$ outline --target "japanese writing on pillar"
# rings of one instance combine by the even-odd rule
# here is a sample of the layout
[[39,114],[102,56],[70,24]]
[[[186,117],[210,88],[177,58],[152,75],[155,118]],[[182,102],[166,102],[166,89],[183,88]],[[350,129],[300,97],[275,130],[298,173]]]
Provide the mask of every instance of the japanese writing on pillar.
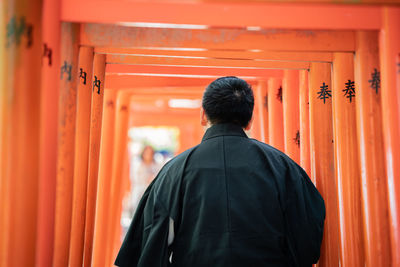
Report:
[[87,74],[84,70],[83,72],[83,68],[80,68],[79,78],[83,80],[83,84],[86,85]]
[[397,57],[397,69],[398,67],[397,72],[398,73],[400,73],[400,52]]
[[106,102],[106,107],[113,108],[114,106],[114,102],[111,100],[110,100]]
[[93,92],[96,86],[97,89],[97,94],[100,94],[101,81],[96,77],[98,76],[95,76],[95,79],[93,83]]
[[66,76],[68,81],[71,81],[72,77],[71,75],[72,73],[71,74],[72,69],[72,65],[70,64],[66,61],[64,61],[63,65],[61,67],[61,79],[62,81],[65,73],[66,75],[64,76]]
[[371,74],[371,79],[367,81],[370,83],[370,87],[376,91],[376,94],[378,94],[378,90],[380,89],[380,73],[375,67],[374,70]]
[[279,101],[282,102],[282,87],[280,87],[279,86],[278,91],[276,96]]
[[349,81],[345,83],[345,89],[341,91],[345,92],[344,95],[347,98],[349,98],[349,102],[351,103],[353,98],[355,97],[355,88],[354,81],[348,80]]
[[331,90],[329,90],[328,85],[323,82],[323,83],[320,87],[320,91],[317,92],[318,95],[318,99],[322,99],[325,105],[326,99],[329,99],[331,96]]
[[32,46],[33,42],[33,25],[29,23],[26,22],[26,20],[25,16],[24,16],[18,18],[14,15],[8,22],[6,26],[6,46],[8,47],[13,44],[20,45],[22,37],[25,36],[26,40],[26,47],[28,48]]
[[48,59],[48,66],[51,66],[52,64],[52,50],[45,42],[43,45],[44,50],[43,48],[43,52],[42,57],[43,58],[47,57]]
[[300,147],[300,133],[298,129],[295,136],[295,138],[293,138],[294,141],[297,146]]

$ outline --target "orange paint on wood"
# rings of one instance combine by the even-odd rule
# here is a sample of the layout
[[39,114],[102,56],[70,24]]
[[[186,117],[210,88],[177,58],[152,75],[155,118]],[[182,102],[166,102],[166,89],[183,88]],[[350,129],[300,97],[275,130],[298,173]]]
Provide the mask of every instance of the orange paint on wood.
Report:
[[282,80],[275,78],[268,78],[268,118],[269,140],[269,144],[279,150],[284,151],[284,143],[283,120],[282,95]]
[[85,242],[89,247],[92,242],[90,235],[93,233],[93,219],[96,204],[95,199],[96,199],[99,170],[100,145],[101,141],[102,117],[103,112],[105,77],[105,55],[96,54],[93,61],[92,90],[90,129],[90,142],[89,153],[88,176],[87,192],[86,193],[88,212],[88,217],[86,221],[89,223],[84,236],[89,238]]
[[[255,88],[257,97],[257,104],[256,108],[258,109],[259,118],[259,122],[261,135],[261,141],[267,143],[268,141],[268,115],[267,104],[268,106],[267,99],[267,92],[268,88],[267,85],[267,81],[263,80],[258,83]],[[254,92],[254,88],[253,86],[253,90]]]
[[71,225],[71,233],[69,255],[69,266],[82,266],[83,258],[83,252],[85,228],[87,190],[88,178],[89,150],[89,145],[91,130],[91,112],[92,90],[92,80],[93,60],[94,52],[93,48],[87,47],[79,47],[79,58],[78,62],[79,78],[77,92],[77,109],[75,133],[75,151],[73,185],[73,191]]
[[214,67],[244,68],[267,69],[309,69],[309,62],[295,61],[269,60],[256,60],[238,59],[193,58],[164,57],[145,55],[146,56],[138,55],[121,55],[107,54],[107,63],[112,64],[142,65],[172,66],[185,66],[189,67],[193,66]]
[[[379,8],[375,6],[350,5],[355,3],[349,0],[342,1],[320,0],[284,1],[288,2],[304,2],[302,3],[266,3],[272,1],[260,1],[256,3],[247,1],[224,1],[190,1],[115,1],[111,2],[104,0],[88,0],[83,3],[77,0],[70,0],[63,3],[62,16],[63,20],[68,21],[91,22],[98,23],[141,22],[183,24],[208,25],[220,28],[243,28],[247,26],[258,26],[271,29],[346,29],[378,29],[381,25]],[[348,5],[327,5],[327,3],[339,3],[339,1]],[[381,3],[377,0],[362,1],[364,2]],[[393,3],[397,0],[385,0],[386,3]]]
[[157,76],[166,76],[188,78],[211,78],[214,80],[221,76],[237,76],[248,80],[249,77],[265,77],[282,77],[283,73],[283,70],[275,69],[232,68],[230,67],[218,67],[176,66],[163,66],[141,65],[110,64],[107,64],[106,71],[109,74],[113,73],[122,74],[143,75],[148,77]]
[[318,31],[272,30],[249,31],[241,29],[214,29],[216,28],[202,29],[150,28],[136,27],[126,27],[118,25],[96,24],[82,24],[81,35],[81,44],[88,46],[101,46],[122,47],[141,48],[145,47],[150,48],[156,48],[160,47],[169,48],[196,48],[222,50],[226,49],[227,47],[231,50],[250,50],[254,49],[274,51],[304,51],[325,52],[338,51],[343,52],[354,51],[355,47],[354,42],[354,31]]
[[335,164],[337,183],[340,228],[340,261],[343,266],[365,266],[363,243],[363,226],[361,202],[361,195],[360,172],[358,164],[358,149],[356,119],[356,104],[355,97],[357,97],[358,89],[354,82],[354,62],[352,53],[334,53],[333,69],[332,76],[332,100],[334,139],[335,159]]
[[[308,84],[309,71],[301,70],[299,73],[299,101],[300,123],[300,128],[299,126],[300,134],[300,164],[311,178],[310,155],[310,134],[309,115],[310,117],[309,110],[309,82]],[[315,183],[315,179],[313,182]]]
[[391,237],[392,257],[392,266],[400,266],[400,183],[399,179],[400,175],[400,84],[400,11],[398,7],[383,7],[383,26],[380,33],[380,62],[382,78],[382,92],[381,97],[383,109],[382,110],[382,119],[383,133],[388,185],[388,195]]
[[93,241],[93,247],[86,235],[85,252],[90,258],[90,250],[92,250],[91,263],[86,261],[86,256],[85,259],[85,266],[95,266],[93,267],[105,266],[106,258],[106,252],[109,247],[107,242],[108,230],[108,221],[110,217],[111,199],[111,189],[112,165],[111,163],[113,158],[114,144],[115,118],[116,112],[116,101],[117,90],[105,90],[104,95],[104,107],[102,121],[101,140],[99,160],[99,164],[98,185],[96,197],[96,206],[94,230]]
[[68,23],[61,23],[61,71],[60,75],[61,81],[59,95],[58,134],[57,174],[56,181],[56,196],[55,219],[55,232],[53,266],[68,266],[72,207],[73,187],[74,165],[75,136],[76,114],[76,92],[78,79],[77,74],[78,74],[79,30],[79,25]]
[[300,165],[300,136],[299,121],[300,117],[299,110],[299,72],[295,70],[285,70],[284,75],[282,87],[283,113],[284,135],[284,143],[285,153],[296,162]]
[[107,54],[128,55],[136,55],[140,56],[147,55],[151,55],[157,57],[172,57],[170,56],[181,58],[199,58],[222,59],[252,59],[269,60],[292,61],[305,61],[309,62],[313,61],[324,62],[332,62],[332,53],[326,52],[307,52],[309,51],[302,52],[284,51],[286,52],[274,51],[250,50],[245,49],[241,50],[181,50],[156,49],[120,47],[95,47],[95,53]]
[[327,266],[339,266],[339,244],[337,195],[335,178],[333,140],[332,117],[332,101],[330,94],[332,89],[331,84],[331,64],[327,63],[311,63],[309,82],[310,89],[309,93],[310,113],[310,133],[311,173],[318,189],[324,199],[326,208],[326,215],[323,240],[321,248],[321,255],[318,266],[324,267]]
[[37,230],[38,191],[39,171],[39,135],[40,113],[40,99],[41,55],[42,47],[40,42],[41,38],[41,11],[40,1],[31,1],[20,0],[16,1],[7,1],[4,12],[7,35],[2,46],[6,46],[7,68],[6,88],[9,92],[6,107],[9,111],[7,136],[5,171],[6,189],[5,217],[6,221],[1,230],[6,242],[4,247],[6,256],[4,262],[6,266],[34,266],[36,250]]
[[366,266],[390,266],[390,238],[388,234],[388,226],[389,228],[388,216],[386,178],[382,130],[381,92],[373,76],[380,72],[379,64],[378,43],[378,32],[357,31],[357,48],[355,58],[355,78],[357,97],[356,95],[357,130],[359,145],[359,149],[361,177],[361,189],[363,209],[365,254]]
[[61,32],[60,17],[60,0],[43,0],[42,25],[42,40],[43,44],[41,75],[41,103],[40,120],[39,179],[38,235],[36,257],[36,266],[51,267],[53,262],[54,246],[54,230],[55,216],[57,163],[58,111],[58,106],[60,79],[60,36]]
[[120,219],[121,215],[120,213],[124,191],[123,188],[124,181],[122,176],[124,159],[126,155],[127,151],[128,125],[130,98],[129,92],[120,91],[117,96],[116,113],[115,123],[114,146],[112,164],[111,189],[110,212],[107,222],[108,231],[107,242],[106,258],[105,262],[106,266],[111,266],[115,258],[113,254],[113,241],[118,232],[117,230],[120,226]]

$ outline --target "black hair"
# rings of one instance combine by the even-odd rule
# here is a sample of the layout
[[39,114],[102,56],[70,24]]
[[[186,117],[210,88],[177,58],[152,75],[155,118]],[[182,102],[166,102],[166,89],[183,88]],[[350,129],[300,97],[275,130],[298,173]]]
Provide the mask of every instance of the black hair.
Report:
[[208,119],[212,124],[229,123],[237,124],[243,128],[246,127],[251,120],[254,106],[254,95],[251,86],[245,81],[239,78],[232,76],[218,78],[210,84],[209,84],[204,93],[202,101],[202,106]]

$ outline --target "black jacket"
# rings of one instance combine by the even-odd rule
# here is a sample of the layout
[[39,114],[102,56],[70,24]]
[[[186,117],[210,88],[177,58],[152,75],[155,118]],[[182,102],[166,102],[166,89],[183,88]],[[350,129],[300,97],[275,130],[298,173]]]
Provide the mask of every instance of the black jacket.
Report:
[[[253,139],[249,139],[240,127],[230,124],[217,124],[208,129],[199,145],[184,152],[167,163],[147,189],[138,207],[130,227],[115,262],[117,266],[135,266],[146,267],[179,266],[188,267],[213,266],[310,266],[319,259],[325,215],[324,201],[302,168],[284,154],[270,146]],[[167,243],[170,217],[174,220],[175,239],[169,247]]]

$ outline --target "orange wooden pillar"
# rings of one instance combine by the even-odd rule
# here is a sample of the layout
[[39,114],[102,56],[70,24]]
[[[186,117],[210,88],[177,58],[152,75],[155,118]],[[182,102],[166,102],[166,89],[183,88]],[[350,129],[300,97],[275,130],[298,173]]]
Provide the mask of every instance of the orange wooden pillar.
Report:
[[300,123],[299,129],[300,131],[300,164],[311,178],[310,159],[310,144],[309,115],[309,85],[308,81],[309,71],[307,70],[299,70],[299,101]]
[[360,173],[358,163],[358,149],[356,119],[356,106],[357,89],[354,82],[354,68],[353,53],[334,53],[333,58],[332,91],[333,124],[334,134],[335,167],[337,183],[340,228],[340,263],[344,266],[365,266],[364,257],[362,231],[363,227],[362,218]]
[[360,163],[363,212],[364,228],[364,241],[366,266],[390,266],[390,244],[388,232],[388,218],[387,199],[386,178],[382,132],[381,100],[379,58],[378,57],[378,32],[357,31],[356,36],[355,75],[356,95],[357,132],[358,136]]
[[326,208],[326,215],[323,240],[321,248],[321,256],[319,262],[319,266],[339,266],[339,247],[338,216],[337,197],[334,167],[333,132],[332,126],[331,67],[331,63],[311,63],[309,81],[310,89],[309,93],[310,113],[310,131],[311,137],[310,141],[311,167],[312,176],[315,181],[318,189],[324,199]]
[[111,195],[112,195],[110,211],[111,213],[109,217],[108,224],[109,229],[107,239],[109,244],[106,262],[106,266],[111,266],[115,258],[113,254],[113,242],[115,235],[120,232],[116,230],[120,227],[120,220],[121,216],[120,212],[124,193],[123,188],[124,182],[122,177],[124,160],[127,152],[127,138],[128,128],[129,108],[130,92],[118,91],[115,125],[115,132],[114,136],[115,140],[114,146],[112,166],[112,178],[111,176],[112,184],[111,186],[112,190]]
[[48,267],[52,266],[54,239],[54,226],[56,194],[56,176],[57,152],[58,98],[59,100],[60,72],[60,0],[43,0],[42,27],[42,38],[43,42],[41,78],[41,99],[40,122],[39,177],[38,232],[36,259],[36,266]]
[[[9,201],[11,193],[9,189],[11,180],[7,179],[8,165],[10,157],[8,154],[10,144],[9,140],[11,127],[10,123],[11,111],[11,104],[9,101],[12,90],[12,77],[13,69],[9,67],[12,66],[14,61],[15,50],[15,46],[8,47],[1,45],[0,48],[0,58],[3,58],[0,61],[0,105],[1,119],[0,123],[2,124],[0,134],[0,161],[1,159],[0,168],[0,229],[4,229],[0,237],[0,267],[4,267],[7,266],[8,256],[8,240],[9,236],[6,231],[8,230],[10,221],[9,213],[10,205]],[[0,27],[0,43],[4,44],[6,40],[6,26],[11,17],[10,14],[14,14],[14,5],[9,2],[11,1],[0,1]]]
[[79,47],[79,59],[78,63],[79,77],[77,93],[77,109],[75,133],[75,150],[73,186],[73,198],[71,224],[71,232],[69,256],[69,266],[82,266],[83,256],[84,237],[85,227],[86,204],[89,151],[89,145],[91,125],[90,123],[91,117],[92,83],[92,76],[94,49],[91,47]]
[[[84,265],[85,267],[94,266],[94,267],[105,266],[106,256],[106,252],[109,247],[107,243],[108,227],[108,221],[110,216],[111,188],[112,167],[114,144],[114,136],[117,95],[116,90],[105,90],[104,95],[104,105],[102,129],[101,134],[101,141],[99,161],[99,168],[98,183],[96,199],[96,205],[94,234],[87,231],[85,237],[85,246]],[[90,240],[91,237],[93,240],[93,246]],[[87,216],[89,217],[89,208]],[[89,224],[87,223],[87,229]]]
[[5,42],[0,45],[5,46],[7,70],[5,81],[7,96],[5,109],[8,109],[6,130],[7,143],[4,148],[6,160],[4,170],[5,188],[6,192],[5,199],[4,221],[1,238],[6,243],[2,242],[1,249],[6,250],[1,254],[6,258],[0,260],[7,266],[33,266],[35,262],[37,231],[37,207],[38,203],[39,157],[40,83],[41,46],[40,42],[41,38],[41,1],[33,1],[18,0],[5,2],[5,18]]
[[71,223],[73,188],[74,164],[75,136],[76,114],[76,93],[78,78],[78,65],[79,25],[68,23],[61,23],[61,59],[60,78],[61,80],[59,93],[58,138],[57,170],[56,187],[55,228],[53,266],[68,266]]
[[266,80],[260,80],[259,84],[262,97],[262,109],[264,121],[264,142],[268,143],[269,139],[269,130],[268,125],[269,127],[268,118],[268,95],[267,97],[268,89],[268,81]]
[[268,118],[269,140],[269,144],[274,147],[282,151],[284,150],[284,144],[283,121],[282,96],[282,83],[281,79],[277,78],[269,78],[268,81]]
[[380,62],[382,78],[382,100],[382,120],[385,155],[386,159],[386,166],[388,182],[388,192],[392,255],[392,266],[400,266],[400,179],[400,90],[400,9],[392,7],[383,7],[383,27],[380,33]]
[[253,121],[253,126],[256,122],[257,126],[257,129],[259,132],[260,141],[265,142],[266,142],[268,134],[266,131],[268,124],[268,119],[266,118],[267,112],[266,114],[266,109],[265,100],[267,88],[265,82],[260,82],[255,88],[254,92],[255,96],[255,109],[257,109],[257,122]]
[[92,242],[94,227],[94,219],[96,203],[96,198],[99,169],[100,144],[101,138],[103,108],[105,79],[105,68],[106,64],[105,59],[105,55],[97,54],[94,57],[93,65],[92,86],[92,99],[90,127],[90,137],[89,158],[87,188],[85,193],[86,197],[87,216],[85,219],[87,223],[85,231],[85,242],[90,250]]
[[284,75],[282,87],[283,111],[284,139],[284,143],[285,153],[290,157],[296,162],[300,165],[300,140],[299,121],[300,117],[299,112],[299,70],[284,70]]

